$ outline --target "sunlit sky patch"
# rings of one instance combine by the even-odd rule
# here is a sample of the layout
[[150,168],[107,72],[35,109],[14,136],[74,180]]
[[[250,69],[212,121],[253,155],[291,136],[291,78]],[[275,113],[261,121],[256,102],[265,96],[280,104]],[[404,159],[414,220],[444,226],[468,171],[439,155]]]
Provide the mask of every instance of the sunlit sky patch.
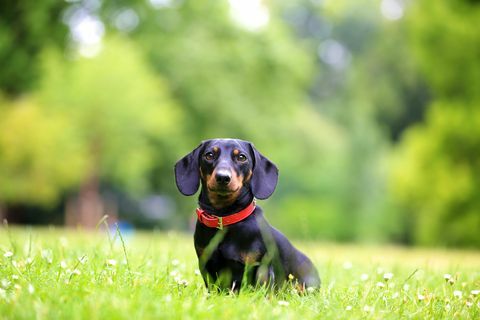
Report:
[[337,41],[333,39],[327,39],[320,43],[318,47],[318,55],[323,62],[335,69],[340,70],[345,69],[349,64],[351,59],[351,55],[348,49],[344,45]]
[[121,10],[115,15],[114,20],[114,24],[117,29],[121,31],[128,32],[134,30],[137,26],[139,22],[139,18],[137,14],[134,10],[129,8],[126,8]]
[[380,5],[380,10],[382,14],[386,19],[391,20],[398,20],[402,18],[404,14],[404,1],[402,0],[382,0],[381,4]]
[[154,8],[159,9],[164,8],[172,6],[173,0],[149,0],[150,3]]
[[230,8],[231,15],[235,22],[247,29],[252,31],[256,31],[261,29],[266,26],[269,22],[270,17],[268,9],[262,2],[261,0],[229,0]]
[[78,51],[82,56],[89,57],[94,57],[100,52],[105,29],[103,22],[97,17],[82,9],[77,9],[70,13],[67,22],[69,26],[72,39],[77,47]]

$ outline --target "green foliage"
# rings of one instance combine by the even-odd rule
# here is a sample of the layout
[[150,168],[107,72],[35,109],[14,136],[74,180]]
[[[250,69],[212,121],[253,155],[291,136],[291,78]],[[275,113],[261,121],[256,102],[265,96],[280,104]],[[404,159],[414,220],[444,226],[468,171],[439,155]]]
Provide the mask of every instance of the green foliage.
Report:
[[27,90],[31,90],[39,76],[38,56],[43,48],[53,45],[62,45],[67,33],[67,27],[61,23],[61,13],[68,5],[65,1],[47,0],[38,1],[20,0],[5,0],[0,3],[0,64],[2,69],[0,73],[0,89],[11,95],[18,95]]
[[[165,9],[148,11],[149,15],[138,32],[138,41],[145,48],[154,68],[169,80],[174,94],[188,115],[185,124],[194,143],[201,139],[223,136],[239,136],[251,141],[258,137],[273,136],[280,131],[289,130],[274,125],[277,120],[294,114],[305,98],[305,89],[308,80],[309,58],[295,44],[288,32],[275,19],[265,32],[257,33],[250,33],[236,26],[228,15],[228,7],[225,2],[203,1],[187,1],[183,5]],[[265,119],[271,119],[265,126]]]
[[[358,319],[391,319],[406,318],[439,319],[448,318],[477,319],[479,315],[480,256],[478,252],[469,252],[430,250],[408,250],[401,248],[327,245],[314,242],[300,244],[301,249],[308,254],[318,268],[323,282],[320,291],[301,295],[292,286],[273,292],[260,288],[243,288],[240,294],[207,292],[198,270],[191,237],[172,233],[137,234],[127,238],[125,252],[118,235],[107,236],[98,233],[70,232],[55,230],[8,230],[0,229],[0,312],[5,319],[37,318],[42,319],[220,319],[228,318],[241,319]],[[452,275],[449,283],[444,277],[445,273]]]
[[480,187],[477,177],[480,173],[480,113],[478,106],[467,108],[463,105],[435,103],[429,113],[425,124],[409,131],[404,140],[397,156],[397,164],[394,168],[393,189],[402,203],[413,212],[415,238],[419,243],[431,245],[435,244],[456,245],[478,247],[480,243],[478,235],[478,229],[480,225],[480,215],[478,215]]
[[25,202],[39,204],[54,204],[65,189],[71,187],[80,179],[86,164],[84,160],[80,155],[84,152],[82,144],[77,143],[78,139],[67,118],[60,115],[46,115],[35,99],[23,99],[15,102],[0,101],[0,198],[3,202],[12,203],[18,203]]
[[[479,151],[480,147],[480,89],[480,64],[479,55],[480,35],[474,26],[480,15],[480,8],[478,4],[461,1],[444,2],[422,1],[413,7],[410,24],[410,33],[418,62],[434,94],[434,102],[430,107],[425,122],[414,127],[407,132],[398,151],[396,164],[393,168],[392,187],[397,200],[406,210],[412,220],[414,237],[419,243],[432,245],[436,244],[478,247],[480,243],[478,231],[480,227],[480,215],[478,214],[480,185],[477,178],[480,173]],[[423,12],[427,7],[430,13],[427,17]]]
[[[471,102],[480,100],[480,66],[480,34],[477,27],[480,16],[480,7],[478,2],[461,0],[442,2],[431,0],[424,0],[414,4],[409,20],[409,37],[419,62],[418,66],[428,80],[430,86],[434,92],[436,97]],[[430,13],[425,14],[426,10]]]
[[83,155],[89,165],[84,175],[94,174],[107,181],[119,184],[128,189],[138,192],[147,188],[146,174],[153,165],[152,160],[155,146],[153,140],[166,139],[175,129],[175,124],[179,119],[179,113],[175,111],[173,102],[169,97],[167,85],[159,78],[152,75],[135,46],[124,39],[112,38],[106,40],[101,54],[93,59],[77,58],[71,61],[64,61],[54,53],[46,54],[44,75],[39,93],[40,100],[47,114],[59,114],[69,119],[71,128],[78,134],[79,142],[86,151]]

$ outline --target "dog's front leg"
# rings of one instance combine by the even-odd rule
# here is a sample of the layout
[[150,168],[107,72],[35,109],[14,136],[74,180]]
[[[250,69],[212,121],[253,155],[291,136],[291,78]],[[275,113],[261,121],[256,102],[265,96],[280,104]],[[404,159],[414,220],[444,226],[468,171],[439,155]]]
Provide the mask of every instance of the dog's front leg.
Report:
[[275,274],[273,268],[273,266],[269,264],[260,264],[262,265],[258,266],[255,278],[256,284],[262,286],[270,287],[274,285],[275,283]]

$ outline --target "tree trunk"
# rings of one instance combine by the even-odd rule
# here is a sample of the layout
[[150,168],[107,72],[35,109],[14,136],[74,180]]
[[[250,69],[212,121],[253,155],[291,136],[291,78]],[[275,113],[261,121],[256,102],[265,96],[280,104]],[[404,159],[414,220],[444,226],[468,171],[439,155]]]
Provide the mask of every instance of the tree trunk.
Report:
[[3,224],[4,223],[4,219],[7,219],[6,211],[6,207],[4,206],[2,202],[0,202],[0,224]]
[[92,174],[81,184],[77,198],[68,200],[66,205],[65,220],[66,225],[71,226],[80,226],[89,229],[94,229],[104,214],[104,206],[99,187],[99,179],[97,175]]
[[92,161],[91,165],[92,170],[87,174],[85,179],[81,185],[78,194],[77,198],[73,203],[71,200],[67,201],[66,216],[66,222],[72,226],[80,226],[89,229],[95,228],[104,214],[104,204],[100,192],[100,173],[99,173],[102,154],[102,145],[101,140],[98,136],[90,141],[90,149],[92,157]]

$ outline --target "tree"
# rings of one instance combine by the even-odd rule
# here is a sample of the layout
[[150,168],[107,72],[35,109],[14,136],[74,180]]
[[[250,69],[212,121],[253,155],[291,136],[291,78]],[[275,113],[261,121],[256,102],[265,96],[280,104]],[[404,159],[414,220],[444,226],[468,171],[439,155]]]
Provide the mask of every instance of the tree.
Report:
[[0,75],[0,89],[11,96],[17,96],[26,91],[32,90],[40,75],[38,57],[44,48],[51,46],[63,47],[67,33],[67,27],[61,22],[61,14],[68,5],[65,1],[48,0],[44,1],[6,0],[0,2],[0,64],[2,68]]
[[70,214],[71,221],[89,227],[94,226],[105,212],[101,197],[99,193],[100,183],[107,181],[138,195],[148,189],[147,173],[153,165],[154,141],[167,138],[175,129],[175,123],[179,118],[179,114],[174,108],[174,104],[170,98],[166,84],[152,75],[143,61],[142,56],[132,43],[120,38],[110,38],[105,41],[102,52],[96,57],[91,59],[76,57],[70,61],[65,61],[55,53],[46,54],[45,60],[45,72],[39,92],[39,100],[46,114],[60,115],[68,120],[71,127],[84,151],[83,157],[86,162],[86,169],[82,173],[76,202],[70,201],[69,206],[77,213],[77,217]]
[[78,143],[78,137],[72,129],[68,119],[60,115],[48,115],[43,112],[42,108],[34,98],[24,98],[13,101],[3,99],[0,102],[0,205],[13,205],[21,203],[39,204],[46,206],[52,206],[57,202],[63,191],[74,186],[80,178],[86,164],[83,157],[84,150],[82,145]]
[[436,244],[480,247],[480,225],[479,204],[480,185],[477,178],[480,173],[480,114],[479,110],[480,104],[480,35],[476,27],[480,17],[480,7],[477,2],[467,1],[457,1],[443,2],[425,0],[416,3],[411,14],[410,31],[411,42],[415,49],[416,58],[433,94],[433,102],[429,107],[425,122],[408,130],[398,150],[398,159],[392,175],[392,187],[397,200],[413,221],[413,236],[418,243],[432,245]]

